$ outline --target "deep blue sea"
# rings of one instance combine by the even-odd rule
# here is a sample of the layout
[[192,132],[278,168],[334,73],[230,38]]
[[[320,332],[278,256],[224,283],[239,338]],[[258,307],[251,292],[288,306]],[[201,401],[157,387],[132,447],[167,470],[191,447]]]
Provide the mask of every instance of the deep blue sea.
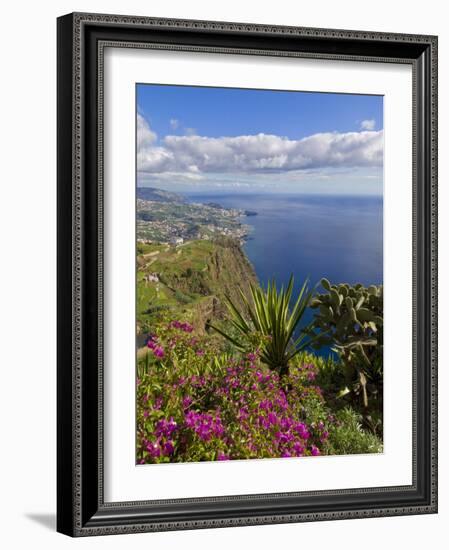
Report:
[[[345,282],[352,284],[359,282],[365,285],[383,283],[383,202],[381,197],[363,196],[314,196],[308,195],[221,193],[207,194],[191,193],[186,195],[189,201],[202,203],[215,202],[223,206],[255,211],[258,215],[241,218],[243,223],[252,226],[253,230],[243,248],[254,267],[260,283],[264,285],[273,277],[278,284],[287,283],[291,274],[295,276],[295,286],[297,291],[307,277],[314,286],[323,276],[333,283]],[[310,311],[307,319],[312,318]]]

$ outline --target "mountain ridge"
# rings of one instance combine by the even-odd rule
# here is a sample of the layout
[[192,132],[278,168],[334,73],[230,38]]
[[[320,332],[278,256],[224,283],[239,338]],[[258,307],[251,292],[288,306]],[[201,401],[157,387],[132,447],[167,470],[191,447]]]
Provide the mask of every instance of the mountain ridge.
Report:
[[181,195],[177,193],[166,191],[162,189],[151,187],[146,187],[138,186],[136,189],[136,195],[137,199],[149,201],[160,202],[171,202],[184,203],[186,199]]

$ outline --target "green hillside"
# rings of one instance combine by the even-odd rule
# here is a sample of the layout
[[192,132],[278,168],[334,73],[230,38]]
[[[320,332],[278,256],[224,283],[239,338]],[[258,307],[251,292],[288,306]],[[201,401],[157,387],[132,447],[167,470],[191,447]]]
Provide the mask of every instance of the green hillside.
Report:
[[238,287],[242,288],[245,293],[249,292],[249,284],[257,282],[253,268],[236,240],[223,237],[213,241],[201,240],[192,241],[177,246],[163,243],[137,244],[137,331],[139,335],[151,331],[152,327],[161,317],[169,313],[171,318],[181,317],[189,320],[200,332],[204,331],[207,321],[224,319],[226,309],[223,304],[223,295],[230,295],[237,303],[241,302]]

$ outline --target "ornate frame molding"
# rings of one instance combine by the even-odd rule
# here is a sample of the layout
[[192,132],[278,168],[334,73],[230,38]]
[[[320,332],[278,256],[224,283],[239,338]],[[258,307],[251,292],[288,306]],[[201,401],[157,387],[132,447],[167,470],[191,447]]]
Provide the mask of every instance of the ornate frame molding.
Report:
[[[433,36],[276,26],[77,13],[58,18],[58,310],[58,454],[58,531],[75,536],[83,536],[166,530],[187,529],[429,513],[437,512],[437,38]],[[102,471],[103,413],[102,407],[103,375],[102,307],[103,303],[102,245],[103,241],[103,144],[103,53],[106,46],[133,48],[150,48],[217,53],[304,57],[394,63],[409,63],[413,66],[414,140],[413,162],[414,212],[413,292],[414,446],[413,483],[410,487],[390,487],[352,490],[256,495],[263,502],[297,497],[341,498],[343,502],[332,512],[321,510],[314,504],[312,512],[303,508],[291,513],[261,513],[255,505],[253,515],[244,503],[257,500],[253,495],[219,498],[113,503],[104,503]],[[188,517],[189,505],[235,504],[233,518],[228,513],[212,518],[195,511]],[[95,298],[98,321],[94,339],[87,333],[86,302]],[[162,504],[185,508],[166,518],[155,519],[150,508]],[[429,430],[425,483],[422,460],[417,460],[418,447],[426,440],[422,433],[425,424]],[[425,377],[428,404],[425,413],[417,411],[418,385]],[[83,419],[87,410],[97,415],[96,431],[87,430]],[[346,497],[363,497],[368,500],[371,495],[378,500],[355,507],[353,501],[345,507]],[[189,36],[201,44],[176,43],[176,32]],[[137,29],[149,34],[146,41],[130,40],[129,35]],[[87,104],[96,106],[97,120],[89,122],[86,117]],[[86,142],[89,138],[91,147],[96,141],[96,157],[87,159]],[[86,231],[96,237],[95,251],[86,246]],[[331,42],[339,44],[340,53],[320,50]],[[382,505],[377,494],[392,495],[392,502]],[[238,42],[249,40],[250,47],[228,45],[234,40]],[[289,40],[287,50],[275,40],[284,36]],[[418,310],[427,313],[424,324],[417,321]],[[86,363],[95,361],[95,373],[87,372]],[[95,201],[95,209],[86,214],[86,203]],[[206,43],[212,35],[216,43],[224,36],[226,44]],[[152,31],[161,31],[157,41],[151,41]],[[427,362],[418,368],[421,353]],[[68,124],[73,130],[67,138]],[[127,33],[126,40],[120,39],[123,32]],[[86,482],[96,487],[87,489]]]

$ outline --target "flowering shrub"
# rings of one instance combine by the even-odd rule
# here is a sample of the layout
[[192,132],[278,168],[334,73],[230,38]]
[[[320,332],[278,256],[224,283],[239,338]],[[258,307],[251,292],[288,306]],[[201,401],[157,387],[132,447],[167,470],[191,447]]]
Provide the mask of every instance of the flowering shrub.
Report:
[[281,377],[261,362],[259,349],[237,356],[221,354],[211,339],[195,335],[189,322],[172,321],[161,326],[148,338],[146,358],[139,364],[137,383],[137,460],[139,464],[169,462],[314,456],[336,451],[329,439],[335,420],[326,409],[321,390],[315,383],[316,371],[314,364],[297,361],[291,365],[288,375]]

